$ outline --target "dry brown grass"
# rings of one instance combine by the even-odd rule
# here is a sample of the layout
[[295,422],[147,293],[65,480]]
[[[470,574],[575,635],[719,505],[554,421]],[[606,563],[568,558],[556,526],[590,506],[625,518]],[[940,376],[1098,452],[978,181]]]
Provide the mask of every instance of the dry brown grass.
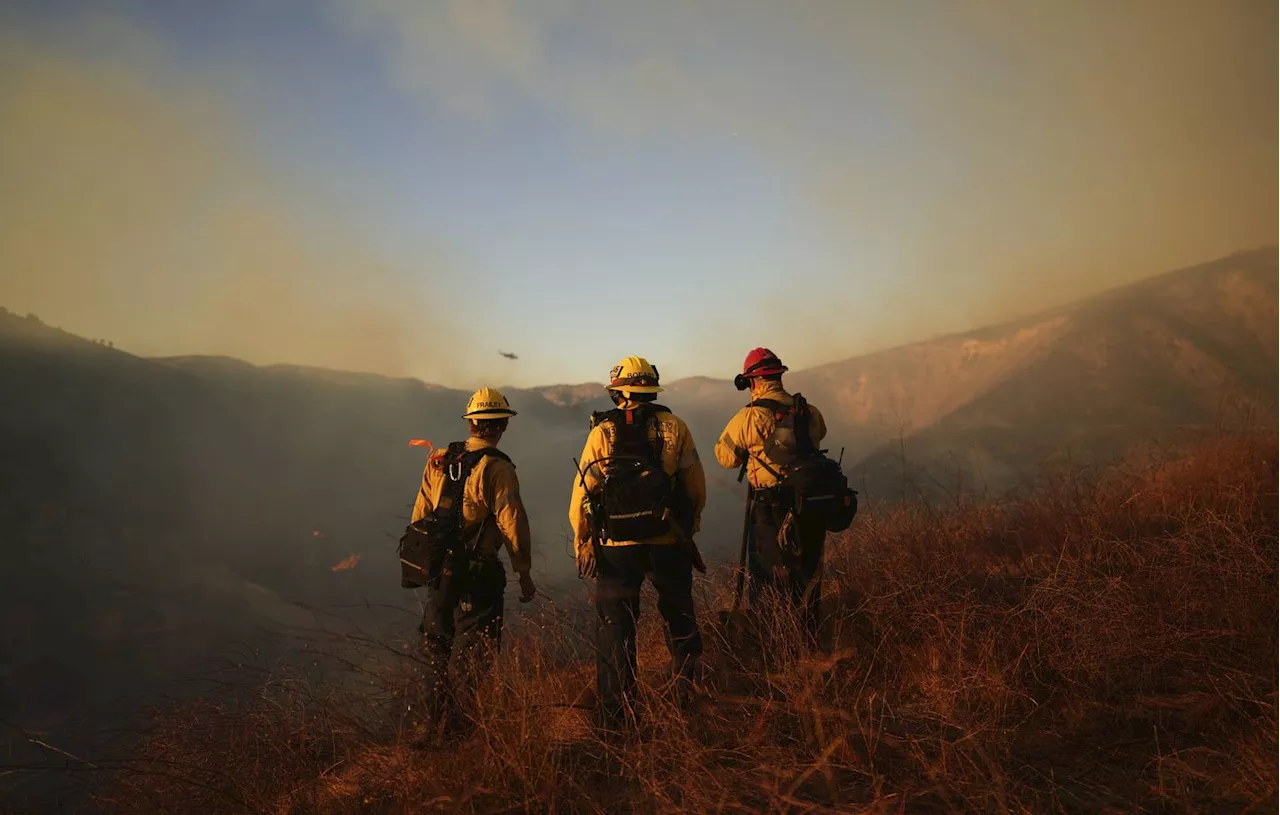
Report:
[[538,626],[512,636],[483,695],[475,732],[451,745],[412,751],[386,722],[387,703],[407,681],[404,671],[352,666],[353,684],[320,692],[313,683],[273,679],[247,704],[204,702],[160,717],[141,756],[99,798],[113,812],[413,813],[418,812],[1274,812],[1277,800],[1277,437],[1224,437],[1172,461],[1132,461],[1095,485],[1062,478],[1017,501],[960,506],[941,512],[922,507],[868,508],[830,549],[826,576],[831,656],[807,657],[789,649],[786,617],[759,642],[717,621],[715,610],[726,606],[723,572],[701,586],[709,675],[707,697],[682,716],[660,687],[665,653],[650,596],[642,629],[642,727],[627,739],[601,738],[587,723],[594,669],[581,650],[581,622],[548,608]]

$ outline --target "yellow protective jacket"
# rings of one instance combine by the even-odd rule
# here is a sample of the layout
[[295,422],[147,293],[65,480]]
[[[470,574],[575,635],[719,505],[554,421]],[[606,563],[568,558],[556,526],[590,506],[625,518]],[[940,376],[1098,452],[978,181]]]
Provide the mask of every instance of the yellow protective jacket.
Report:
[[[472,542],[479,528],[478,551],[489,557],[496,557],[500,546],[506,546],[514,571],[521,573],[529,571],[531,566],[531,534],[529,520],[521,499],[519,485],[514,466],[501,458],[486,456],[479,460],[469,475],[463,490],[464,541]],[[434,452],[428,460],[411,517],[411,523],[418,521],[432,511],[441,497],[448,477],[443,464],[445,452],[443,448]],[[465,442],[467,452],[494,446],[492,442],[472,437]]]
[[[721,466],[730,469],[739,469],[751,453],[747,471],[747,479],[752,488],[763,489],[776,486],[779,480],[759,463],[758,458],[763,458],[776,472],[780,466],[765,454],[766,442],[773,433],[775,424],[774,414],[767,408],[745,406],[731,419],[715,446],[715,455]],[[825,436],[827,431],[823,416],[816,406],[809,402],[811,414],[810,425],[811,439],[816,447]],[[767,399],[789,406],[794,404],[794,397],[785,391],[780,384],[775,384],[766,391],[752,396],[752,400]]]
[[[700,530],[700,520],[706,501],[705,473],[691,433],[683,420],[668,411],[660,411],[656,414],[657,428],[663,439],[661,460],[664,471],[670,476],[680,475],[683,488],[692,506],[692,529],[687,531],[691,537]],[[581,479],[575,475],[569,513],[570,527],[574,533],[575,554],[580,546],[589,542],[591,535],[587,491],[596,489],[604,477],[608,462],[592,463],[611,456],[615,437],[611,423],[604,423],[591,428],[578,463],[587,468]],[[628,545],[640,543],[667,544],[680,540],[682,536],[674,532],[641,541],[602,540],[601,545]],[[624,409],[639,407],[641,403],[625,400],[618,406]]]

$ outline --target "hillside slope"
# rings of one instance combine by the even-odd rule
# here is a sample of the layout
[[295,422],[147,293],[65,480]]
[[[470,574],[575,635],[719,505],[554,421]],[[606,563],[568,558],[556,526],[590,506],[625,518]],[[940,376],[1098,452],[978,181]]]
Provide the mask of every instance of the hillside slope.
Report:
[[[254,648],[279,648],[281,632],[325,626],[412,629],[418,610],[414,595],[399,588],[394,549],[420,476],[424,451],[406,446],[411,437],[444,444],[465,432],[459,415],[468,394],[420,381],[291,366],[259,367],[215,357],[143,359],[0,310],[0,530],[7,564],[0,574],[0,716],[49,733],[79,723],[110,724],[122,693],[146,700],[221,653],[233,639]],[[970,483],[1007,487],[1055,455],[1109,461],[1134,444],[1243,420],[1250,413],[1274,420],[1277,367],[1276,252],[1270,249],[1176,272],[1032,318],[788,374],[788,384],[810,395],[831,420],[830,445],[861,463],[851,470],[867,504],[931,482],[920,471],[962,470]],[[582,595],[564,536],[573,465],[586,434],[589,411],[609,405],[599,383],[507,392],[520,413],[502,444],[517,463],[535,534],[534,568],[542,588]],[[700,543],[712,565],[736,559],[743,489],[709,452],[724,424],[746,398],[726,380],[694,378],[671,382],[662,399],[689,421],[707,467],[711,493]],[[338,621],[313,610],[341,610]]]
[[795,620],[784,614],[758,637],[717,620],[730,575],[698,578],[707,645],[705,695],[692,709],[678,710],[663,687],[668,662],[656,613],[643,617],[639,646],[642,681],[638,732],[622,739],[597,733],[589,724],[593,682],[590,640],[560,609],[548,609],[539,626],[509,637],[497,670],[486,675],[475,725],[423,750],[409,747],[393,701],[413,676],[410,660],[383,670],[355,667],[353,691],[311,687],[301,678],[277,670],[243,705],[216,697],[172,711],[99,793],[108,812],[313,812],[328,815],[369,812],[966,812],[1264,812],[1276,809],[1276,435],[1216,439],[1187,455],[1129,464],[1092,485],[1066,479],[1022,500],[973,505],[940,512],[915,505],[873,512],[832,543],[826,597],[831,654],[801,654],[793,646]]
[[[804,393],[824,411],[832,431],[828,443],[855,463],[855,478],[868,497],[901,497],[904,475],[925,493],[934,479],[963,475],[972,484],[999,491],[1022,482],[1048,460],[1066,455],[1104,465],[1133,445],[1183,432],[1257,420],[1266,423],[1276,416],[1277,346],[1277,249],[1268,247],[1164,274],[1045,312],[983,329],[931,339],[788,373],[787,387]],[[700,447],[709,451],[730,416],[749,399],[726,379],[695,377],[665,383],[664,401],[688,420]],[[607,404],[592,385],[547,388],[547,398],[596,410]],[[731,489],[731,475],[710,472],[720,486]],[[766,342],[786,359],[786,342]]]
[[[7,565],[0,572],[0,718],[42,732],[115,725],[123,709],[175,688],[175,680],[208,670],[238,641],[250,648],[277,649],[286,630],[360,626],[412,629],[418,610],[415,595],[400,588],[394,548],[420,479],[424,451],[406,446],[411,437],[442,443],[466,435],[460,416],[468,394],[406,380],[287,367],[261,368],[222,358],[142,359],[8,313],[0,313],[0,500],[0,531]],[[545,589],[574,570],[559,539],[572,476],[568,450],[585,435],[585,416],[531,394],[511,394],[522,411],[504,445],[517,460],[535,520],[535,566]],[[355,568],[334,570],[354,554]]]
[[[1271,247],[1172,272],[1040,314],[975,331],[932,339],[787,374],[787,387],[804,393],[823,410],[832,429],[829,444],[857,463],[854,476],[868,497],[901,497],[904,474],[925,492],[932,479],[963,476],[996,491],[1021,483],[1049,459],[1065,455],[1105,465],[1133,445],[1188,430],[1238,424],[1253,418],[1267,424],[1276,417],[1277,345],[1277,251]],[[698,377],[669,383],[664,399],[689,418],[700,445],[712,445],[727,420],[748,399],[727,381]],[[772,348],[786,359],[786,342],[769,342]]]
[[[1276,416],[1277,347],[1277,269],[1275,252],[1239,256],[1179,271],[1100,295],[1070,308],[980,334],[951,340],[952,363],[962,370],[979,362],[981,373],[952,376],[945,370],[933,372],[944,395],[920,413],[924,420],[908,429],[903,445],[888,441],[861,463],[862,476],[872,483],[890,483],[904,459],[917,470],[958,471],[997,490],[1024,481],[1046,462],[1064,457],[1105,465],[1133,445],[1256,422],[1271,426]],[[980,359],[985,356],[1004,358],[997,372]],[[963,378],[973,389],[961,395],[954,383]]]

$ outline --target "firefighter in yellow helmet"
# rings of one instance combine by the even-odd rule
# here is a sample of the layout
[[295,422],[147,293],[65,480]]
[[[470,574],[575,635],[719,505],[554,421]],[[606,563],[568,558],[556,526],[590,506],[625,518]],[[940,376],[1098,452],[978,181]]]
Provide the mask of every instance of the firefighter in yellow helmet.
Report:
[[531,527],[522,501],[515,466],[496,446],[516,413],[500,390],[484,387],[472,394],[462,418],[468,420],[469,438],[437,450],[429,457],[411,516],[411,524],[445,539],[457,529],[457,565],[434,579],[423,578],[428,590],[422,627],[426,700],[423,727],[434,730],[442,715],[449,714],[445,725],[458,725],[477,672],[486,670],[500,642],[503,625],[503,597],[507,580],[497,552],[504,547],[519,578],[520,602],[532,601],[536,591],[531,575]]
[[662,390],[657,369],[643,358],[631,356],[613,368],[606,389],[617,408],[594,414],[573,487],[569,515],[580,576],[596,580],[597,630],[597,690],[602,726],[613,730],[631,718],[635,693],[636,661],[635,634],[642,582],[648,574],[658,595],[658,608],[665,621],[678,701],[688,701],[697,680],[703,646],[692,594],[692,568],[705,569],[694,545],[706,499],[705,474],[687,424],[655,399]]
[[745,466],[747,479],[751,488],[749,509],[751,520],[747,549],[750,603],[755,606],[763,587],[769,587],[800,610],[812,645],[818,645],[819,607],[826,528],[822,520],[793,514],[793,500],[779,479],[796,457],[799,437],[804,434],[815,448],[827,433],[824,417],[817,407],[802,400],[802,404],[783,387],[782,374],[789,369],[768,348],[756,348],[749,353],[734,385],[740,390],[750,390],[751,402],[729,421],[713,450],[720,465],[731,470]]

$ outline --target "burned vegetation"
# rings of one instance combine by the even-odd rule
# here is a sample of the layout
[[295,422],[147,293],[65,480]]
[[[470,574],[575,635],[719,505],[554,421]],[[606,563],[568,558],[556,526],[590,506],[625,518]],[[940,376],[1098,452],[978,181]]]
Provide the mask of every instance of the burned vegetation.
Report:
[[793,648],[798,622],[782,612],[755,626],[725,613],[732,582],[728,571],[698,579],[710,674],[705,693],[690,709],[678,710],[663,682],[667,654],[654,614],[640,628],[640,728],[628,737],[604,737],[591,727],[590,611],[548,604],[509,634],[497,667],[480,689],[480,708],[471,730],[438,745],[410,750],[395,717],[413,683],[414,659],[405,644],[345,638],[341,671],[322,682],[282,669],[265,672],[249,694],[158,711],[141,750],[97,776],[94,798],[108,812],[712,812],[1264,812],[1276,808],[1277,437],[1269,434],[1222,437],[1180,454],[1131,459],[1091,483],[1061,475],[1019,498],[936,509],[925,506],[870,507],[830,546],[825,604],[830,653],[816,657]]

